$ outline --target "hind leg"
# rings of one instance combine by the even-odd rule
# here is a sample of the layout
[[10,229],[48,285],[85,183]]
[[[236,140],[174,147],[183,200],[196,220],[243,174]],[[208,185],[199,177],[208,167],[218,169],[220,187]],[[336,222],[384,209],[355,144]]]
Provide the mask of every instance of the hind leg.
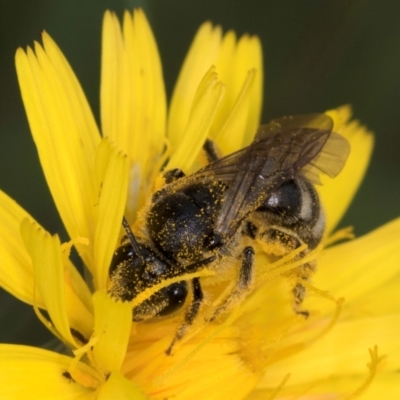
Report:
[[[259,240],[263,243],[265,243],[265,249],[266,253],[279,256],[283,256],[300,247],[303,243],[298,237],[294,235],[276,228],[271,228],[262,233]],[[309,311],[303,309],[302,306],[306,293],[306,288],[300,283],[296,283],[292,290],[293,298],[292,307],[295,313],[303,316],[307,318],[309,315]],[[315,261],[310,263],[306,263],[296,268],[294,272],[287,275],[288,276],[294,276],[308,282],[316,267]],[[299,253],[295,258],[295,260],[300,260],[309,254],[309,250],[307,249]]]
[[203,150],[205,151],[207,158],[208,162],[211,163],[218,160],[219,159],[216,148],[215,144],[212,140],[208,139],[206,139],[203,145]]
[[239,274],[238,280],[235,287],[232,291],[223,302],[215,311],[209,321],[212,322],[217,316],[226,311],[230,309],[242,299],[243,299],[248,292],[253,282],[254,270],[254,251],[252,247],[246,247],[243,252],[243,258]]
[[184,319],[178,329],[169,347],[165,351],[166,355],[171,355],[173,348],[177,341],[181,340],[187,331],[187,330],[193,323],[198,313],[204,298],[202,289],[200,283],[199,278],[194,278],[192,281],[192,286],[193,298],[191,303],[185,314]]

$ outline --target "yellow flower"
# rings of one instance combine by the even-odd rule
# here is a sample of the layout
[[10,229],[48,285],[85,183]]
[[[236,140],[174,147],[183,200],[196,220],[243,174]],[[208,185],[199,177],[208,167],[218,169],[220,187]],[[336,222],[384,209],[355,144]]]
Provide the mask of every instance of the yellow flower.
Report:
[[[319,191],[327,214],[327,233],[322,248],[309,256],[318,260],[318,270],[309,288],[304,307],[312,313],[307,320],[294,314],[291,307],[290,283],[286,275],[296,267],[293,254],[269,265],[261,253],[257,259],[257,286],[249,297],[229,315],[206,325],[201,317],[181,342],[177,343],[172,356],[165,356],[165,350],[173,338],[182,315],[141,323],[132,323],[132,304],[113,301],[107,294],[109,264],[120,239],[122,215],[138,225],[137,214],[153,191],[159,169],[178,167],[189,173],[203,164],[201,149],[206,137],[213,138],[225,155],[249,144],[259,123],[262,100],[262,64],[261,47],[257,38],[245,36],[237,40],[233,32],[222,35],[221,29],[206,22],[199,30],[182,68],[168,111],[159,56],[151,30],[142,11],[125,13],[122,28],[113,14],[107,12],[104,19],[101,88],[101,135],[75,75],[59,49],[47,34],[43,33],[43,47],[35,42],[34,49],[18,50],[16,57],[18,77],[29,122],[47,182],[71,240],[62,244],[57,236],[51,236],[6,194],[0,192],[1,233],[0,238],[1,269],[0,284],[17,298],[33,306],[39,318],[70,349],[66,355],[27,346],[0,345],[0,397],[12,399],[26,398],[105,399],[115,398],[238,399],[333,399],[357,397],[394,399],[399,397],[400,342],[397,337],[400,326],[400,306],[396,296],[400,285],[399,262],[400,220],[395,221],[362,238],[329,247],[332,242],[349,236],[346,230],[331,234],[352,198],[366,170],[373,142],[372,135],[351,118],[349,106],[328,112],[336,123],[334,129],[350,141],[352,152],[344,169],[336,180],[325,180]],[[88,285],[68,257],[72,246],[76,247],[92,279]],[[212,291],[213,270],[197,272],[208,290]]]

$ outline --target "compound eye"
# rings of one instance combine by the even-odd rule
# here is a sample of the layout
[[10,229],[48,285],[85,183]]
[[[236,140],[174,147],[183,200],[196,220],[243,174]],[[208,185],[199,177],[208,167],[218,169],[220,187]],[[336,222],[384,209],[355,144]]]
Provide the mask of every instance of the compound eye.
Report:
[[134,256],[134,251],[131,244],[129,243],[119,247],[114,253],[110,266],[109,271],[109,275],[111,276],[112,274],[117,268],[122,263],[130,259]]
[[222,246],[224,244],[220,235],[215,233],[212,233],[212,234],[206,237],[204,241],[203,248],[210,250],[212,250]]
[[173,284],[161,290],[165,290],[165,296],[169,303],[156,315],[161,316],[165,316],[173,313],[178,310],[182,307],[184,303],[188,293],[187,284],[184,280]]
[[187,283],[185,280],[180,282],[174,283],[160,290],[136,307],[133,312],[133,318],[136,322],[148,319],[157,316],[166,316],[171,314],[180,309],[184,303],[188,293]]
[[295,180],[290,180],[285,182],[278,188],[267,198],[265,202],[257,211],[265,211],[267,210],[281,212],[288,212],[293,215],[300,213],[302,201],[301,190],[299,186]]

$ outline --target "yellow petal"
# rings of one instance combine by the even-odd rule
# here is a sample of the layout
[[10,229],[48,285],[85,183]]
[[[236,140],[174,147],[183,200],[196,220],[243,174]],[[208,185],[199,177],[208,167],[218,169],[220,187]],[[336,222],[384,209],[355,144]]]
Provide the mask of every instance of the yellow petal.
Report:
[[[367,382],[368,378],[368,371],[366,367],[364,375],[360,375],[332,377],[322,381],[311,385],[308,382],[302,385],[290,386],[290,377],[281,388],[277,391],[278,395],[274,397],[271,396],[275,389],[257,389],[245,400],[264,400],[272,398],[279,400],[282,399],[294,399],[298,398],[300,392],[301,394],[300,400],[351,400],[355,399],[366,400],[375,400],[379,399],[392,400],[397,400],[400,396],[400,387],[398,384],[398,373],[393,373],[383,372],[378,369],[377,373],[370,382]],[[365,389],[361,391],[360,396],[351,396],[357,393],[360,388]]]
[[101,114],[103,134],[111,138],[118,148],[127,153],[131,161],[139,162],[143,169],[149,168],[148,162],[153,162],[151,155],[160,155],[164,146],[164,142],[166,118],[166,96],[163,80],[161,63],[156,43],[153,34],[143,11],[139,9],[134,11],[133,16],[129,13],[125,12],[122,32],[117,18],[114,13],[106,12],[104,17],[103,28],[102,70],[101,83]]
[[[16,297],[25,302],[43,309],[45,306],[41,295],[38,291],[34,294],[35,283],[32,262],[21,236],[20,228],[22,220],[33,220],[16,202],[0,191],[0,216],[2,223],[0,224],[2,231],[0,235],[0,252],[3,269],[0,274],[0,285]],[[64,276],[65,281],[67,312],[70,319],[70,325],[79,330],[82,334],[90,336],[93,323],[91,309],[91,299],[87,286],[78,272],[70,262]]]
[[[27,346],[7,345],[0,345],[0,398],[12,400],[28,399],[49,400],[53,399],[68,400],[88,400],[93,398],[93,390],[84,387],[75,382],[70,376],[68,371],[70,367],[72,358],[49,351]],[[82,363],[77,363],[76,370],[88,376],[95,381],[96,377],[93,370]]]
[[[144,333],[145,337],[139,337],[133,345],[134,353],[128,354],[131,371],[127,370],[126,375],[145,389],[151,399],[158,399],[175,398],[180,400],[204,398],[216,400],[223,399],[244,399],[256,384],[259,378],[246,364],[238,354],[240,344],[230,338],[236,334],[229,329],[218,335],[215,340],[205,344],[200,351],[194,352],[201,342],[198,338],[181,346],[179,352],[170,357],[164,356],[166,347],[174,330],[166,331],[153,326],[152,332],[140,329],[140,333]],[[161,332],[170,336],[160,338],[159,342],[154,342]],[[210,328],[202,338],[206,338],[212,332]]]
[[17,49],[16,58],[17,73],[22,95],[33,137],[35,141],[44,173],[60,215],[71,238],[82,236],[91,239],[94,219],[94,211],[93,206],[97,194],[94,189],[93,172],[95,149],[100,137],[88,104],[74,74],[58,47],[46,33],[43,34],[44,49],[36,43],[35,48],[36,56],[29,47],[26,53],[21,49]]
[[[253,139],[260,122],[263,100],[264,71],[262,49],[261,42],[257,36],[245,36],[239,41],[238,47],[237,58],[242,60],[241,68],[243,77],[247,75],[248,71],[255,70],[256,72],[253,85],[251,91],[248,109],[248,115],[246,127],[244,134],[243,146],[249,145]],[[247,59],[246,63],[243,59]]]
[[400,329],[400,314],[353,320],[339,323],[331,332],[307,349],[285,360],[271,364],[259,387],[274,387],[290,372],[290,385],[312,383],[332,377],[357,375],[361,376],[366,375],[366,363],[370,361],[368,357],[368,350],[378,345],[378,356],[386,355],[387,359],[379,369],[386,371],[397,371],[400,364],[400,342],[397,337]]
[[128,75],[126,57],[121,29],[117,16],[109,11],[106,11],[103,21],[102,42],[101,79],[101,115],[102,131],[104,136],[109,137],[125,150],[128,147],[126,134],[130,128],[129,119],[120,117],[124,108],[128,106],[129,102],[125,97],[131,94],[121,89],[126,82],[121,78]]
[[101,290],[96,292],[93,296],[93,300],[95,313],[95,321],[94,334],[98,341],[93,347],[93,351],[96,362],[104,371],[108,372],[115,371],[119,371],[125,356],[129,338],[132,322],[132,309],[128,302],[118,302],[111,298],[106,292]]
[[[335,246],[324,251],[318,262],[318,269],[313,281],[316,286],[322,289],[327,290],[335,296],[343,296],[348,304],[352,305],[354,301],[365,296],[399,276],[400,254],[400,219],[397,219],[370,233],[358,239]],[[373,299],[378,302],[385,301],[384,299]],[[394,306],[387,302],[388,309]]]
[[[45,307],[48,312],[53,324],[62,337],[72,345],[76,345],[75,341],[71,333],[66,308],[66,301],[62,260],[60,243],[57,236],[51,236],[39,226],[26,219],[21,223],[21,234],[26,247],[31,257],[35,275],[35,287],[42,298]],[[74,311],[79,313],[79,310]]]
[[369,163],[374,141],[373,134],[356,120],[350,121],[351,115],[351,109],[347,105],[334,110],[326,112],[334,119],[334,126],[333,130],[344,136],[349,142],[351,147],[351,151],[345,166],[339,175],[335,179],[330,179],[325,176],[321,176],[322,186],[318,185],[317,189],[326,213],[327,227],[327,232],[331,232],[338,223],[344,214],[352,200],[363,178]]
[[182,69],[172,98],[168,128],[168,134],[173,151],[181,139],[190,115],[190,106],[195,95],[196,88],[205,71],[212,65],[216,65],[217,71],[222,82],[226,85],[227,91],[218,110],[210,130],[210,137],[217,140],[219,146],[226,154],[250,143],[260,122],[263,86],[262,55],[261,45],[258,38],[245,35],[236,43],[236,37],[234,32],[230,31],[222,38],[222,33],[220,27],[213,28],[211,24],[205,23],[199,30],[193,42]]
[[[232,73],[235,68],[234,62],[237,50],[237,39],[235,31],[230,30],[225,34],[220,42],[220,48],[219,46],[218,56],[215,62],[220,78],[224,81],[227,85],[236,84],[235,79],[235,75]],[[231,87],[229,88],[222,104],[221,105],[221,112],[225,111],[224,115],[228,114],[230,109],[235,102],[237,97],[238,93],[236,86],[234,91]],[[216,120],[215,124],[218,122]]]
[[[263,83],[263,76],[262,53],[261,44],[259,38],[254,36],[243,35],[238,42],[233,55],[229,52],[224,53],[221,45],[221,54],[217,64],[217,71],[226,71],[219,76],[221,80],[227,87],[227,92],[217,119],[224,120],[222,125],[213,127],[217,137],[221,135],[228,135],[229,139],[223,143],[231,146],[232,141],[239,142],[238,146],[232,149],[226,149],[221,142],[221,147],[226,154],[242,147],[246,146],[251,142],[260,123],[260,119],[262,103]],[[225,132],[223,134],[219,132],[222,128]],[[223,109],[224,104],[226,108]]]
[[200,82],[206,73],[215,62],[217,58],[222,36],[222,29],[218,26],[213,28],[211,23],[207,22],[200,27],[195,37],[183,64],[181,71],[172,96],[168,121],[168,135],[172,148],[175,149],[181,141],[187,126],[192,109],[192,104]]
[[[31,218],[28,213],[24,210],[13,200],[0,190],[0,256],[1,260],[0,285],[14,296],[19,299],[29,304],[33,304],[33,298],[34,278],[32,264],[21,237],[20,230],[21,221],[27,218]],[[43,303],[39,295],[35,300],[39,307],[43,307]]]
[[252,104],[250,103],[252,90],[255,82],[255,76],[258,72],[255,70],[251,70],[248,75],[243,85],[241,93],[238,96],[237,100],[223,126],[219,131],[215,138],[216,143],[219,148],[223,150],[224,154],[230,154],[242,148],[244,139],[247,129],[248,114]]
[[398,371],[391,373],[379,372],[378,370],[378,374],[366,391],[362,395],[361,400],[374,400],[379,399],[392,400],[396,400],[400,398],[400,391]]
[[160,158],[166,143],[165,134],[166,126],[166,97],[159,54],[153,34],[143,11],[139,9],[134,11],[133,16],[125,11],[122,30],[115,13],[105,12],[103,27],[102,70],[101,85],[101,115],[103,132],[104,136],[108,136],[117,147],[128,155],[130,163],[130,179],[129,194],[126,213],[128,218],[132,221],[136,216],[137,210],[144,204],[147,193],[152,187],[154,176],[160,170],[154,166],[162,162]]
[[[79,300],[90,313],[93,316],[92,294],[86,282],[82,276],[70,260],[68,251],[64,248],[64,253],[65,277],[65,281],[67,285],[71,290],[79,299]],[[67,247],[73,244],[68,243],[66,247]]]
[[400,313],[400,301],[393,301],[399,296],[400,280],[400,274],[396,274],[390,279],[375,288],[359,298],[352,303],[352,311],[357,310],[368,315],[380,315],[394,313]]
[[[81,301],[82,296],[82,292],[77,292],[73,284],[65,284],[65,301],[66,313],[68,317],[69,325],[73,330],[74,338],[80,341],[90,338],[93,332],[94,319],[93,317],[92,304],[86,304]],[[88,288],[86,287],[86,292],[88,292]]]
[[218,78],[213,66],[203,78],[198,88],[194,98],[192,108],[187,126],[180,140],[180,143],[174,152],[166,168],[167,170],[178,167],[185,171],[189,170],[198,155],[207,136],[214,117],[217,111],[219,105],[224,94],[224,87]]
[[96,159],[96,164],[98,184],[100,196],[98,202],[98,219],[96,225],[96,229],[94,243],[94,275],[95,287],[98,289],[105,288],[107,284],[109,267],[114,250],[116,248],[119,235],[127,196],[128,180],[128,164],[126,156],[116,152],[106,140],[103,140],[99,147]]
[[147,398],[139,388],[131,381],[124,378],[121,374],[117,372],[113,372],[106,382],[99,391],[97,399],[100,400],[108,400],[112,399],[125,400],[146,400]]

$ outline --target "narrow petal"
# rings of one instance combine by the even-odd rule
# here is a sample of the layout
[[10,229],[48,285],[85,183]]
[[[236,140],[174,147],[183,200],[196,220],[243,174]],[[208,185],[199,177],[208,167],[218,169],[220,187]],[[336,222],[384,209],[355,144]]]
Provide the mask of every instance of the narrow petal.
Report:
[[[236,33],[230,29],[223,37],[221,41],[217,59],[215,64],[218,70],[218,73],[222,80],[228,85],[229,85],[235,80],[232,71],[235,66],[233,60],[235,60],[236,53],[237,47],[237,40]],[[238,94],[238,92],[233,90],[229,90],[225,98],[222,107],[226,107],[227,109],[233,105]]]
[[90,338],[93,332],[93,326],[94,322],[93,317],[93,312],[92,295],[86,283],[78,271],[69,258],[70,253],[69,249],[71,245],[69,242],[67,245],[61,245],[62,255],[64,268],[63,273],[65,292],[65,305],[70,327],[80,336],[76,337],[82,343],[82,337],[87,339]]
[[[0,251],[3,269],[0,275],[0,285],[16,297],[25,302],[43,309],[46,307],[41,295],[38,290],[34,293],[35,284],[34,277],[35,276],[31,258],[26,250],[24,242],[21,236],[21,222],[24,220],[33,220],[16,202],[0,191],[0,216],[2,223],[0,224],[3,231],[0,235]],[[93,323],[91,309],[91,297],[89,297],[89,290],[74,266],[70,262],[64,276],[65,282],[67,313],[70,319],[70,323],[75,329],[79,329],[83,334],[90,335]],[[75,311],[81,310],[80,314]],[[35,223],[38,228],[39,224]]]
[[[92,294],[86,282],[80,273],[74,265],[69,258],[69,253],[67,249],[62,249],[63,251],[65,270],[65,280],[66,284],[74,294],[76,296],[79,298],[79,302],[83,304],[86,309],[90,312],[91,316],[93,316]],[[67,248],[72,245],[72,243],[68,243]],[[91,321],[88,319],[89,323]]]
[[117,372],[113,372],[106,382],[99,391],[97,400],[107,400],[111,399],[126,400],[146,400],[148,397],[144,395],[142,391],[131,381],[127,379]]
[[256,70],[251,70],[248,75],[243,84],[242,90],[232,108],[230,113],[215,138],[215,140],[219,148],[223,149],[225,155],[235,152],[243,147],[244,138],[247,130],[247,125],[249,113],[251,106],[251,96],[255,82]]
[[167,170],[178,167],[185,171],[189,170],[198,155],[207,136],[214,117],[217,111],[225,90],[223,84],[219,81],[214,67],[212,67],[203,78],[198,88],[193,101],[192,108],[186,129],[176,150],[173,154],[166,168]]
[[222,36],[222,29],[218,26],[213,28],[211,23],[207,22],[200,27],[194,39],[183,65],[177,82],[175,86],[171,102],[168,123],[168,136],[173,150],[177,147],[181,141],[187,126],[192,110],[192,104],[200,82],[206,73],[215,62],[217,58]]
[[[2,261],[0,265],[1,270],[0,277],[0,285],[15,297],[29,304],[33,304],[34,275],[31,260],[26,250],[20,234],[20,226],[22,221],[26,218],[32,219],[28,213],[2,191],[0,191],[0,258]],[[39,307],[43,307],[44,305],[39,295],[35,300]]]
[[351,147],[351,151],[345,166],[339,175],[333,179],[323,176],[321,178],[323,185],[317,187],[323,205],[326,213],[327,227],[327,232],[331,232],[341,219],[347,209],[359,187],[367,169],[373,148],[374,139],[373,134],[356,120],[350,121],[351,115],[351,110],[347,105],[327,112],[334,120],[334,126],[333,130],[344,136],[349,142]]
[[[139,9],[134,11],[133,19],[129,13],[125,12],[123,31],[127,54],[132,70],[131,74],[131,92],[134,97],[132,107],[129,111],[134,117],[133,131],[125,132],[128,137],[136,139],[138,143],[132,142],[128,150],[134,160],[144,160],[140,163],[145,166],[148,155],[143,155],[143,142],[147,143],[146,148],[150,148],[154,152],[160,154],[164,146],[163,139],[165,135],[166,111],[166,98],[160,58],[156,43],[149,24],[143,11]],[[127,91],[125,86],[123,90]]]
[[235,71],[234,62],[237,46],[237,39],[234,31],[228,31],[223,37],[221,42],[217,59],[214,62],[217,68],[219,78],[226,84],[227,91],[221,103],[219,111],[217,113],[210,132],[210,138],[215,140],[216,136],[220,134],[221,129],[225,125],[227,117],[232,111],[232,109],[237,99],[238,93],[233,92],[231,85],[235,77],[233,72]]
[[101,83],[101,115],[103,132],[104,136],[108,136],[117,147],[128,155],[131,168],[131,182],[127,207],[128,217],[132,218],[136,216],[137,209],[144,204],[146,195],[154,179],[157,164],[165,147],[166,113],[166,96],[160,59],[156,43],[153,34],[143,11],[139,9],[134,11],[133,16],[125,11],[122,30],[115,13],[106,12],[103,25],[102,72]]
[[140,161],[140,165],[145,165],[149,156],[152,152],[160,154],[164,145],[163,138],[165,134],[166,112],[166,95],[163,81],[162,68],[158,50],[153,34],[143,11],[139,9],[134,11],[133,17],[130,13],[125,12],[122,32],[117,18],[114,13],[106,12],[104,17],[103,30],[102,68],[101,87],[101,113],[103,134],[111,138],[118,148],[128,154],[130,160]]
[[[221,136],[225,136],[225,141],[219,145],[226,153],[234,151],[249,144],[253,138],[260,121],[263,87],[263,77],[262,50],[259,38],[254,36],[243,35],[238,42],[233,55],[228,51],[223,51],[223,46],[221,46],[221,50],[220,57],[217,63],[217,71],[225,71],[225,73],[220,75],[220,79],[227,87],[227,93],[224,99],[223,104],[216,119],[220,124],[219,128],[215,123],[212,129],[215,133],[217,140]],[[229,35],[229,31],[224,40],[223,45],[226,41],[230,42]],[[232,142],[238,142],[237,147],[232,147]],[[229,146],[226,151],[224,145]],[[231,46],[229,43],[229,50]]]
[[[129,79],[127,68],[126,56],[124,52],[124,46],[122,34],[119,22],[117,16],[109,11],[106,11],[103,21],[102,42],[101,79],[101,122],[103,135],[109,137],[124,149],[128,148],[126,135],[129,130],[129,119],[119,117],[122,112],[122,105],[129,106],[129,98],[123,97],[129,95],[128,91],[121,90],[122,86],[126,81],[122,79],[122,76]],[[122,137],[117,136],[122,134]],[[124,126],[121,125],[125,122]]]
[[[49,400],[55,399],[66,400],[88,400],[93,398],[94,391],[79,384],[74,381],[68,371],[73,360],[69,357],[49,351],[27,346],[7,345],[0,345],[0,346],[0,398],[12,400],[28,399]],[[82,363],[76,364],[76,370],[89,377],[92,381],[96,380],[94,371]]]
[[196,85],[200,82],[201,76],[200,72],[205,72],[208,66],[215,65],[221,81],[226,85],[227,93],[221,103],[210,130],[210,137],[217,140],[219,147],[227,154],[250,143],[260,122],[263,86],[262,53],[260,42],[258,38],[245,35],[236,43],[236,37],[234,32],[230,31],[222,38],[221,28],[214,28],[207,22],[199,30],[194,40],[182,69],[172,98],[170,116],[168,127],[168,136],[171,142],[173,150],[180,141],[189,116],[191,102],[194,97]]
[[242,75],[246,76],[249,71],[254,70],[256,71],[253,85],[251,91],[248,109],[248,117],[244,135],[243,147],[249,145],[253,139],[260,122],[263,101],[264,83],[264,72],[262,48],[260,40],[257,36],[249,36],[245,35],[240,40],[238,45],[237,58],[238,59],[242,60],[241,67]]
[[91,239],[94,216],[93,204],[97,194],[94,189],[93,172],[95,149],[100,137],[89,107],[77,80],[70,67],[59,49],[49,36],[43,33],[44,50],[37,42],[35,48],[36,55],[29,47],[26,53],[21,49],[17,50],[16,57],[17,73],[22,95],[33,137],[35,141],[44,173],[53,197],[62,219],[71,238],[82,236]]
[[99,147],[96,159],[96,167],[100,196],[98,202],[98,217],[96,228],[94,243],[94,263],[95,267],[94,274],[95,285],[97,289],[106,288],[108,277],[108,270],[115,247],[116,248],[119,235],[127,196],[128,180],[128,164],[127,157],[118,152],[104,139]]
[[132,322],[132,308],[128,302],[117,302],[103,291],[98,291],[93,295],[93,299],[95,314],[95,321],[94,334],[98,341],[93,348],[94,356],[99,367],[108,372],[119,371],[126,354]]
[[[48,312],[54,326],[63,338],[72,345],[76,345],[74,338],[71,334],[67,311],[63,269],[60,243],[57,236],[51,236],[38,225],[26,219],[21,223],[21,234],[26,247],[31,257],[35,276],[35,285],[36,289],[42,298],[45,307]],[[74,311],[79,313],[79,310]]]

